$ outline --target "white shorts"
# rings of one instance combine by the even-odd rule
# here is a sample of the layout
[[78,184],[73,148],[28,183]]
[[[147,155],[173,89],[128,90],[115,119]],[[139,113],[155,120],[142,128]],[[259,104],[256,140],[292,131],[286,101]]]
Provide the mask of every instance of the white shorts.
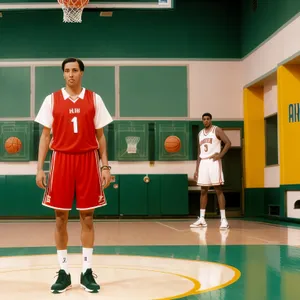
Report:
[[222,169],[222,161],[220,160],[213,161],[213,159],[201,159],[200,162],[199,170],[198,175],[198,179],[197,184],[201,186],[214,186],[223,185],[224,183],[224,177]]

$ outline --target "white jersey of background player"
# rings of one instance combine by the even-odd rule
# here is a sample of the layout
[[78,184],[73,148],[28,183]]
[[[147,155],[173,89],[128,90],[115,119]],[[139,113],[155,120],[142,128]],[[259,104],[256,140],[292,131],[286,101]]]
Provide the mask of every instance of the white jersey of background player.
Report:
[[[225,198],[221,187],[224,183],[224,179],[221,160],[231,146],[231,143],[229,139],[220,127],[214,126],[212,124],[212,117],[210,113],[205,113],[202,117],[204,128],[198,135],[198,157],[194,177],[197,182],[197,184],[201,186],[200,209],[200,216],[197,221],[190,225],[190,227],[207,227],[207,224],[205,220],[205,212],[207,204],[207,196],[209,186],[214,186],[218,199],[221,217],[221,223],[220,228],[225,229],[229,228],[225,212]],[[221,151],[221,142],[225,143],[223,148]]]

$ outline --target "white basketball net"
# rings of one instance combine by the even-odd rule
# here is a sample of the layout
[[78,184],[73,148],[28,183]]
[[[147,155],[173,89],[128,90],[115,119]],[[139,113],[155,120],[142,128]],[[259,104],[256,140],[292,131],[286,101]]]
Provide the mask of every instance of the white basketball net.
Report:
[[136,153],[137,149],[137,145],[140,140],[140,137],[132,136],[128,136],[125,138],[127,145],[127,153]]
[[63,13],[63,22],[66,23],[81,23],[82,21],[82,15],[84,7],[88,4],[89,1],[85,0],[57,0],[61,7],[62,7]]

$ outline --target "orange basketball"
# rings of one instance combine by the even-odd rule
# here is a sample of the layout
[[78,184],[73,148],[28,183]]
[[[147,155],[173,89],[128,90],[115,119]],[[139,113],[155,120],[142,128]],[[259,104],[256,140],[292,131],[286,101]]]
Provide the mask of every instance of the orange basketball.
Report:
[[19,152],[22,146],[22,144],[19,138],[15,137],[9,137],[5,142],[5,148],[7,152],[11,154]]
[[168,136],[165,141],[164,143],[164,147],[166,151],[170,153],[174,153],[179,151],[181,147],[181,140],[176,136]]

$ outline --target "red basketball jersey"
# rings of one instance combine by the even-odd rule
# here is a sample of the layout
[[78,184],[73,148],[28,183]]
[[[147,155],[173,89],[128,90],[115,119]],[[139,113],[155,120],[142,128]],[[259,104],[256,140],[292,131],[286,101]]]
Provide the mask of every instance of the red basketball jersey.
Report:
[[94,121],[95,113],[95,104],[94,100],[95,94],[91,91],[85,89],[84,97],[83,99],[79,98],[74,103],[70,98],[64,99],[62,91],[53,92],[52,97],[53,111],[52,140],[50,145],[51,149],[67,153],[81,153],[90,151],[98,148],[98,142],[96,137]]

